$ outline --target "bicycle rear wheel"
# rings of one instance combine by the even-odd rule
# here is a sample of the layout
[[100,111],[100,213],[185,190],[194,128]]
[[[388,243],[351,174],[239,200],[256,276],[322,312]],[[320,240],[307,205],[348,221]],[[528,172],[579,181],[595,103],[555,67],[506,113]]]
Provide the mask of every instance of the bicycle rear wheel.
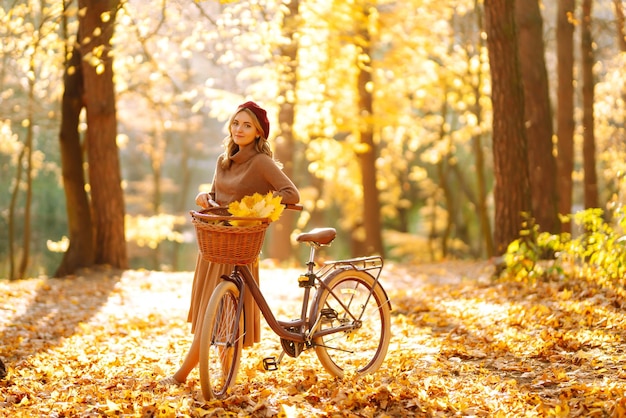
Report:
[[223,281],[215,289],[207,306],[202,329],[199,362],[199,372],[202,391],[205,400],[224,397],[231,385],[235,382],[239,366],[242,349],[242,340],[243,326],[242,315],[237,319],[237,307],[239,300],[239,290],[233,282]]
[[386,355],[391,336],[390,325],[390,303],[381,285],[367,272],[356,270],[341,270],[331,275],[324,280],[328,288],[320,287],[313,306],[312,318],[321,317],[320,326],[316,333],[330,331],[340,326],[353,325],[350,329],[336,332],[314,338],[313,343],[317,356],[327,372],[342,379],[345,373],[364,374],[376,371],[381,365]]

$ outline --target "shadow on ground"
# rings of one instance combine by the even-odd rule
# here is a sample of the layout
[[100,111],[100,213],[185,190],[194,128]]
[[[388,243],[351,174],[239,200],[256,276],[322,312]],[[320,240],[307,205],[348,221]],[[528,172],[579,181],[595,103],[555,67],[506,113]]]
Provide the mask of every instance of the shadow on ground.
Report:
[[[7,368],[28,360],[30,357],[59,345],[74,334],[81,323],[86,323],[107,301],[121,278],[122,272],[103,268],[97,270],[91,269],[85,270],[75,275],[57,279],[53,278],[25,281],[21,283],[0,283],[0,288],[5,292],[0,301],[0,355]],[[84,285],[88,282],[93,282],[89,286]]]

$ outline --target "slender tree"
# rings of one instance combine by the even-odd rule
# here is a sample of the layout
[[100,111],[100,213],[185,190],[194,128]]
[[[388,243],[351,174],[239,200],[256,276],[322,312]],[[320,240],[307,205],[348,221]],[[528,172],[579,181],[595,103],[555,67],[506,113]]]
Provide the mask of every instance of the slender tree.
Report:
[[[28,100],[27,117],[28,123],[26,131],[25,152],[26,150],[25,169],[25,183],[26,193],[24,207],[23,223],[24,227],[21,259],[18,271],[18,277],[21,279],[26,278],[26,274],[29,262],[30,254],[31,228],[31,217],[33,182],[33,168],[34,126],[35,120],[34,116],[35,100],[35,82],[34,77],[28,77]],[[31,56],[29,63],[29,72],[34,75],[36,71],[34,57]]]
[[[95,257],[93,231],[91,220],[91,211],[88,196],[85,189],[84,157],[79,130],[80,113],[83,108],[83,95],[84,91],[80,50],[76,48],[72,49],[66,51],[67,62],[64,77],[64,91],[62,99],[62,114],[59,138],[62,168],[62,176],[65,195],[69,234],[69,246],[63,257],[61,264],[56,271],[55,276],[60,277],[74,273],[77,269],[93,265]],[[67,25],[63,25],[66,31]]]
[[[613,0],[614,10],[616,18],[616,22],[618,43],[620,50],[623,54],[626,54],[626,22],[624,10],[624,3],[620,0]],[[626,104],[626,81],[622,81],[622,102]],[[626,120],[626,112],[625,112],[622,120]]]
[[515,4],[515,14],[519,35],[518,39],[519,47],[521,71],[524,89],[525,121],[528,144],[529,171],[531,188],[532,210],[536,221],[543,231],[554,233],[559,233],[557,174],[556,160],[553,150],[552,138],[553,134],[552,111],[550,102],[548,78],[544,55],[545,48],[543,38],[543,23],[538,0],[524,1],[517,0]]
[[[574,15],[575,0],[558,0],[557,23],[557,76],[558,80],[557,93],[557,142],[558,148],[557,165],[558,169],[559,213],[563,215],[571,214],[572,209],[573,182],[572,178],[574,163],[574,93],[573,80],[574,57],[573,53]],[[570,222],[563,222],[562,229],[565,233],[571,230]]]
[[[472,140],[472,147],[476,168],[477,204],[477,215],[480,220],[480,227],[482,238],[485,244],[486,255],[490,257],[494,255],[494,242],[487,201],[487,183],[485,173],[485,153],[483,145],[484,141],[484,134],[481,132],[473,135]],[[477,81],[473,87],[473,93],[476,98],[472,107],[472,111],[476,116],[479,127],[484,117],[483,107],[480,99],[484,81],[482,72],[480,70],[481,65],[476,73],[476,77]],[[480,35],[483,33],[484,20],[483,9],[475,3],[475,12]],[[480,36],[478,36],[477,43],[479,52],[484,46],[485,40]],[[480,61],[484,61],[480,53],[476,55]]]
[[[32,25],[27,26],[33,29],[28,40],[27,48],[32,52],[24,54],[28,70],[26,80],[27,84],[25,113],[23,123],[25,130],[25,136],[24,145],[19,154],[15,180],[12,185],[10,205],[8,213],[9,219],[9,248],[10,266],[9,279],[25,279],[30,260],[32,219],[31,213],[33,204],[33,178],[34,174],[33,159],[35,143],[35,127],[38,123],[35,112],[37,105],[36,88],[38,73],[37,53],[42,49],[42,41],[48,31],[44,24],[50,19],[49,15],[36,13],[33,8],[28,7],[29,14],[28,19],[32,19]],[[20,254],[20,260],[16,271],[15,269],[14,258],[14,249],[15,229],[13,220],[18,210],[18,196],[23,190],[24,194],[23,206],[19,208],[22,214],[20,218],[23,227],[22,232],[22,244]]]
[[[452,231],[454,227],[453,222],[453,214],[457,212],[457,206],[454,193],[449,178],[455,164],[449,156],[453,155],[452,150],[453,146],[451,141],[447,141],[446,126],[448,118],[448,92],[446,86],[443,93],[444,98],[441,102],[441,112],[442,117],[439,132],[439,142],[446,143],[447,151],[437,162],[436,167],[438,178],[439,187],[436,193],[442,193],[444,202],[449,215],[446,220],[440,239],[441,257],[447,258],[449,249],[448,246]],[[438,223],[437,214],[437,205],[433,205],[432,215],[433,219],[431,223],[432,228],[432,232],[429,237],[429,243],[434,235],[435,230],[434,226]],[[433,196],[433,203],[438,200]]]
[[15,248],[14,244],[15,236],[15,224],[13,220],[15,217],[15,213],[17,209],[18,196],[22,180],[24,160],[27,149],[25,145],[20,151],[18,155],[16,167],[15,181],[11,191],[11,195],[8,214],[9,221],[8,224],[8,234],[9,266],[9,277],[12,281],[20,278],[15,269]]
[[373,79],[372,70],[369,60],[371,56],[371,38],[368,26],[371,10],[367,1],[361,8],[362,17],[357,18],[357,37],[360,41],[358,45],[360,52],[357,57],[358,75],[357,81],[358,101],[358,107],[360,114],[360,142],[362,146],[357,152],[361,171],[363,194],[363,226],[365,230],[365,240],[357,251],[364,254],[383,254],[382,233],[379,194],[377,186],[377,172],[376,168],[377,148],[374,141],[373,106]]
[[626,52],[626,28],[625,21],[624,4],[622,0],[613,0],[614,10],[616,18],[617,37],[619,48],[621,52]]
[[[294,126],[297,83],[298,50],[299,12],[299,0],[287,1],[283,10],[282,30],[284,39],[279,48],[278,60],[280,109],[278,115],[278,135],[276,139],[275,154],[276,159],[282,163],[285,174],[295,181],[294,176],[294,155],[295,141],[292,127]],[[272,245],[268,246],[267,251],[268,256],[283,261],[288,259],[291,255],[290,235],[292,231],[297,214],[291,211],[285,211],[278,222],[273,226],[272,237]]]
[[593,109],[594,105],[594,90],[595,82],[593,72],[594,59],[593,46],[593,39],[591,31],[592,7],[592,0],[583,0],[582,5],[582,26],[581,43],[582,75],[583,83],[582,87],[583,107],[583,156],[584,178],[584,202],[585,208],[599,208],[598,185],[598,180],[596,170],[594,115]]
[[495,204],[495,236],[496,254],[505,253],[508,244],[519,236],[524,214],[531,214],[530,187],[526,133],[524,122],[524,96],[518,54],[517,31],[515,21],[514,0],[485,0],[485,16],[488,51],[492,81],[493,125],[493,147],[495,182],[494,192]]

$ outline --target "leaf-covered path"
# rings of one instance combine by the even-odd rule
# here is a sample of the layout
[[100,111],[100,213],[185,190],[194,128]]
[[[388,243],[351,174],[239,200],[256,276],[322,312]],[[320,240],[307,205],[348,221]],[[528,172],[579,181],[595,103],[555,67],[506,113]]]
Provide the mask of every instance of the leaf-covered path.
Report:
[[[0,282],[0,353],[10,372],[0,383],[0,416],[21,417],[177,416],[334,417],[476,416],[481,417],[542,416],[624,416],[626,409],[626,385],[624,301],[612,292],[575,282],[528,285],[492,282],[488,263],[450,262],[438,265],[386,265],[382,280],[392,300],[393,336],[385,363],[376,374],[337,381],[324,371],[313,352],[306,352],[297,359],[285,357],[278,371],[264,372],[261,358],[280,354],[280,340],[266,328],[262,344],[244,351],[238,382],[230,398],[206,403],[201,396],[197,371],[180,387],[159,387],[155,382],[175,371],[191,341],[186,320],[192,274],[131,271],[120,274],[100,271],[65,280],[33,279],[14,283]],[[263,288],[279,317],[292,317],[297,310],[297,270],[266,268],[261,271]]]

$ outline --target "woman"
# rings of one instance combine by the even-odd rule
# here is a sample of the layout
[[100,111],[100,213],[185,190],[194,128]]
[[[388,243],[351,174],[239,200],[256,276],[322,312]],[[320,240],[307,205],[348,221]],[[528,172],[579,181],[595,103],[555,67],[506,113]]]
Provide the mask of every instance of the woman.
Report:
[[[283,172],[274,160],[268,141],[270,126],[266,111],[253,102],[249,101],[239,106],[229,122],[229,134],[225,140],[225,152],[218,157],[217,165],[210,193],[199,193],[194,202],[204,208],[211,206],[225,206],[244,197],[256,193],[264,194],[271,192],[282,197],[282,203],[294,204],[299,202],[299,192],[292,182]],[[205,261],[198,255],[191,296],[191,304],[188,317],[194,337],[190,348],[179,370],[172,376],[162,380],[161,384],[182,384],[198,362],[199,358],[200,336],[198,331],[202,329],[202,322],[205,310],[219,277],[232,271],[233,265],[218,264]],[[260,340],[260,311],[248,292],[245,296],[245,335],[243,345],[248,348]],[[248,266],[258,284],[258,262]]]

